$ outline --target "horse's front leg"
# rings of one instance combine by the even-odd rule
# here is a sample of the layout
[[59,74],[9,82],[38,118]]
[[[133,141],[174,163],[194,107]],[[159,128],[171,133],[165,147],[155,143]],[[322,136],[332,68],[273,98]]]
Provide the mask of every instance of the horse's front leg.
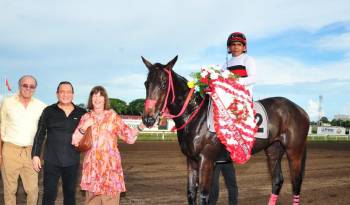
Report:
[[202,156],[200,165],[199,170],[199,179],[200,199],[200,205],[208,205],[209,195],[212,183],[212,179],[214,164],[213,160],[210,160]]
[[196,205],[196,200],[198,185],[198,162],[196,162],[188,158],[187,159],[188,175],[187,194],[188,204],[191,205]]

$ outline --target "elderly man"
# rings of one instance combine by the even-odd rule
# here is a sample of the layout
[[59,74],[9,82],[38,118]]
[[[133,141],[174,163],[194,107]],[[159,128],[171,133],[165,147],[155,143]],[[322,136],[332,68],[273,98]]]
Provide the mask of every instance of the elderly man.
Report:
[[3,142],[2,153],[2,166],[1,171],[4,184],[4,197],[5,205],[16,205],[16,195],[19,175],[21,178],[24,189],[27,194],[27,205],[36,205],[38,198],[38,173],[32,168],[31,152],[32,146],[38,123],[41,114],[46,105],[33,97],[37,85],[37,81],[33,76],[25,75],[19,79],[18,83],[19,87],[19,92],[13,96],[8,97],[3,100],[0,112],[1,134],[1,138]]

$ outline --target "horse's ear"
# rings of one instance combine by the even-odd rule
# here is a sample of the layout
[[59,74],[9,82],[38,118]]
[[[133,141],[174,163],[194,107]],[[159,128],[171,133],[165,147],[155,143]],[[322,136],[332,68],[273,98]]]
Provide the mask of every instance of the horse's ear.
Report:
[[178,58],[178,55],[177,55],[173,58],[175,59],[173,59],[169,62],[167,63],[166,67],[170,69],[172,69],[176,62]]
[[153,66],[153,64],[151,63],[142,56],[141,55],[142,60],[148,69],[151,69]]

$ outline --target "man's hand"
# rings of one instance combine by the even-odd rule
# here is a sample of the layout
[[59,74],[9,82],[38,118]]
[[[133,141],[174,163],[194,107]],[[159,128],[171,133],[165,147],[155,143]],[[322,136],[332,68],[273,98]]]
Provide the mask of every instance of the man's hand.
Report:
[[34,156],[32,160],[33,167],[36,172],[39,172],[41,168],[41,161],[39,157],[38,156]]

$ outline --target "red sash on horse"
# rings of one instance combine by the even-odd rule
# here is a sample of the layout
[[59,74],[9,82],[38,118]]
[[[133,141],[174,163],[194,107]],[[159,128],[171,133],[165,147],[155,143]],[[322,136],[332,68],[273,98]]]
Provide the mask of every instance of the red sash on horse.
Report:
[[255,113],[251,96],[248,90],[243,85],[239,84],[237,80],[220,77],[214,80],[210,79],[209,85],[211,92],[211,97],[213,102],[214,126],[218,137],[222,144],[224,144],[227,150],[228,150],[233,161],[239,164],[246,163],[250,158],[251,154],[251,150],[255,142],[255,138],[254,136],[257,130],[255,119]]

